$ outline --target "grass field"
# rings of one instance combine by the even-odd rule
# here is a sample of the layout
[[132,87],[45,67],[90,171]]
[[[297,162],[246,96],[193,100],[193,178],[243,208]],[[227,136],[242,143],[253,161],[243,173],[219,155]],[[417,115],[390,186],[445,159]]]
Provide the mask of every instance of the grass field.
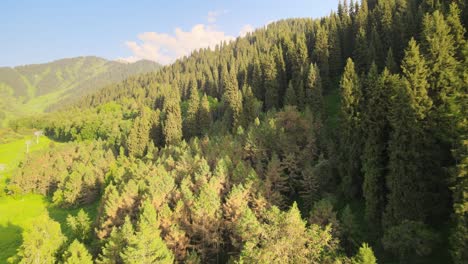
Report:
[[[32,220],[41,215],[47,214],[53,219],[61,224],[62,231],[66,236],[70,238],[71,231],[66,224],[66,218],[68,214],[76,215],[79,209],[63,209],[52,206],[49,200],[43,196],[30,194],[16,198],[9,196],[0,198],[0,263],[7,263],[7,259],[15,254],[22,241],[22,232],[30,227]],[[90,215],[91,219],[94,219],[96,214],[97,203],[95,203],[81,208],[83,208]]]
[[39,150],[48,148],[51,140],[44,136],[41,136],[37,145],[35,138],[31,131],[31,136],[23,135],[22,139],[16,139],[12,141],[5,144],[0,144],[0,164],[4,164],[5,168],[0,172],[0,190],[4,191],[3,190],[7,181],[11,176],[12,172],[25,157],[27,155],[26,150],[26,141],[30,140],[31,144],[29,150],[31,152],[37,151]]
[[[26,229],[30,227],[32,220],[41,215],[47,214],[53,219],[61,224],[62,231],[65,235],[70,236],[70,231],[66,224],[66,218],[68,214],[76,214],[79,209],[65,209],[54,207],[45,196],[29,194],[18,197],[6,196],[0,198],[0,263],[7,263],[7,259],[15,254],[17,249],[22,244],[22,232]],[[47,149],[52,141],[43,135],[37,145],[34,136],[21,135],[19,140],[17,135],[12,136],[11,140],[5,140],[9,143],[0,144],[0,164],[6,164],[6,169],[0,173],[0,191],[3,192],[9,178],[17,166],[27,156],[25,142],[29,140],[33,141],[30,147],[30,152],[38,151],[43,149]],[[97,203],[82,208],[90,214],[91,219],[95,218]]]

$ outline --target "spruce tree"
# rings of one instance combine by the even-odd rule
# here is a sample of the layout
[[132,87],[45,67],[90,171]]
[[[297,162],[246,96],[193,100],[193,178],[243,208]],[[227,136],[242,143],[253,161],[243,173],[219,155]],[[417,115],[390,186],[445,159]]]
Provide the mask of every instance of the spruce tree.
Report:
[[135,234],[128,239],[129,242],[127,246],[121,254],[122,259],[124,263],[174,263],[174,258],[173,253],[169,250],[160,235],[159,225],[155,209],[151,203],[148,200],[143,202],[140,215]]
[[200,105],[198,109],[197,121],[198,129],[200,133],[200,135],[203,135],[207,133],[212,123],[212,114],[210,109],[210,105],[206,94],[204,94],[200,102]]
[[408,81],[396,86],[390,113],[390,122],[392,130],[388,148],[389,155],[388,174],[386,178],[386,185],[388,190],[387,201],[383,222],[386,229],[398,224],[404,219],[416,221],[423,221],[427,215],[429,202],[428,184],[430,177],[429,173],[425,168],[428,162],[423,159],[427,146],[425,144],[422,124],[418,118],[418,106],[414,106],[415,101],[414,93],[408,85]]
[[132,129],[129,134],[128,138],[127,143],[129,154],[135,157],[142,157],[145,155],[148,142],[149,142],[150,132],[150,117],[149,110],[145,109],[142,109],[139,116],[135,120]]
[[279,95],[278,76],[277,67],[274,58],[271,53],[263,55],[262,59],[263,81],[265,94],[264,99],[265,97],[265,106],[266,110],[278,108]]
[[323,109],[324,105],[323,98],[322,84],[320,76],[320,71],[317,64],[310,64],[305,87],[306,106],[307,105],[315,116],[322,118],[323,116]]
[[168,98],[165,104],[165,119],[163,128],[163,132],[166,146],[167,145],[177,144],[182,138],[182,119],[180,106],[179,99],[175,98]]
[[297,105],[297,99],[296,92],[293,86],[292,81],[290,81],[285,95],[283,105],[286,106],[293,106]]
[[358,31],[356,38],[355,50],[354,51],[353,58],[355,62],[356,60],[356,67],[358,72],[366,72],[369,68],[371,63],[370,61],[371,59],[370,48],[368,44],[367,37],[367,33],[365,29],[365,28],[360,27]]
[[361,103],[362,97],[361,84],[355,69],[354,62],[350,59],[348,59],[340,84],[341,94],[341,109],[340,113],[341,123],[340,148],[340,157],[339,171],[341,178],[341,188],[346,197],[357,197],[360,192],[362,180],[360,171],[361,165],[360,159],[362,150],[361,137]]
[[232,69],[223,76],[222,83],[224,88],[224,92],[223,99],[225,103],[225,115],[228,126],[233,132],[241,124],[242,110],[242,95],[240,90],[238,86],[238,83],[236,75],[236,68],[230,68]]
[[417,119],[423,120],[432,106],[432,100],[429,98],[428,93],[429,85],[427,80],[428,78],[428,72],[425,60],[420,53],[419,47],[414,39],[411,39],[405,52],[405,56],[402,62],[401,66],[403,75],[405,78],[406,86],[412,94],[412,99],[415,100],[412,104],[417,115]]
[[190,93],[190,96],[188,102],[188,107],[184,125],[185,133],[186,138],[188,138],[199,135],[198,123],[197,116],[199,112],[200,103],[200,99],[199,95],[198,90],[196,86],[192,86]]
[[243,109],[244,123],[244,127],[247,127],[258,117],[261,106],[261,104],[255,97],[250,86],[244,86],[242,93],[243,94],[242,99],[243,97]]
[[386,149],[389,136],[389,125],[388,116],[392,91],[399,80],[398,76],[392,76],[386,68],[380,77],[378,74],[375,64],[369,72],[366,80],[367,98],[367,103],[364,109],[363,125],[366,139],[364,145],[362,160],[363,184],[363,196],[365,200],[365,216],[367,221],[374,231],[378,231],[381,223],[381,215],[384,209],[385,201],[385,178],[388,159]]
[[92,264],[93,262],[92,257],[84,245],[77,240],[74,240],[70,245],[63,255],[63,263],[66,264]]
[[317,28],[314,52],[313,56],[318,65],[320,69],[320,75],[322,79],[323,85],[326,89],[329,84],[329,70],[330,72],[329,63],[329,49],[328,36],[327,32],[323,26],[319,25],[319,27]]
[[352,259],[352,263],[355,264],[376,264],[377,262],[372,249],[368,244],[364,243],[363,243],[359,249],[358,253]]

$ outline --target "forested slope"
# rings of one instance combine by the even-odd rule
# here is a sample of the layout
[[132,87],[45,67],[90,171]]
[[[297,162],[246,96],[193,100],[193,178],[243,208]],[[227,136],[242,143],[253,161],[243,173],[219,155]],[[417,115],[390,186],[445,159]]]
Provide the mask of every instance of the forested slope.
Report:
[[67,103],[72,99],[74,100],[86,94],[94,92],[103,87],[123,80],[128,77],[149,72],[155,71],[160,68],[159,64],[148,61],[141,61],[129,64],[111,61],[96,57],[77,57],[79,58],[63,59],[48,63],[19,66],[14,68],[6,67],[0,67],[0,125],[3,118],[10,116],[21,116],[27,114],[35,114],[43,112],[45,110],[52,110]]
[[82,262],[115,263],[226,263],[230,261],[238,263],[375,263],[375,256],[381,263],[465,263],[467,259],[467,120],[468,48],[464,20],[467,13],[465,1],[398,0],[365,1],[340,4],[336,13],[320,19],[290,19],[273,23],[231,43],[223,43],[214,50],[200,50],[156,72],[132,77],[74,102],[72,106],[36,119],[21,119],[11,124],[15,128],[26,126],[43,128],[47,136],[63,142],[75,141],[55,152],[32,157],[18,169],[7,191],[18,193],[33,192],[51,196],[58,206],[77,207],[100,200],[99,214],[90,228],[90,221],[70,220],[77,230],[76,235],[66,241],[50,219],[43,220],[56,238],[47,250],[29,248],[31,242],[42,238],[28,235],[15,260],[31,258],[31,252],[40,251],[44,259],[65,261],[77,255],[83,257]]

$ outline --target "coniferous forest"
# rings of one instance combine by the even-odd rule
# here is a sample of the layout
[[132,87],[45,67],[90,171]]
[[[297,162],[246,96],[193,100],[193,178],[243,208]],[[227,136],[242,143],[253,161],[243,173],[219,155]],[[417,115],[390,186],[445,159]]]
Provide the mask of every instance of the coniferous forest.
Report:
[[202,49],[156,71],[131,77],[50,109],[43,115],[12,120],[9,124],[10,130],[39,129],[52,141],[49,148],[31,153],[16,168],[2,191],[3,196],[19,196],[32,193],[44,195],[56,207],[74,210],[62,224],[47,216],[35,219],[33,227],[22,232],[22,242],[10,263],[391,263],[468,263],[468,44],[466,34],[468,3],[463,0],[353,0],[340,3],[336,12],[319,19],[288,19],[275,22],[228,43],[222,43],[214,49]]

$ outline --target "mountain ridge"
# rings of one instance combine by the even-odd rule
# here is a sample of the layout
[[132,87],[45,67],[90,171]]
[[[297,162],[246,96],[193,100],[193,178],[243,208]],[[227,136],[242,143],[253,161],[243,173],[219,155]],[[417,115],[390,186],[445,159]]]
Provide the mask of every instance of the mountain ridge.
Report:
[[0,94],[3,99],[0,99],[0,124],[6,121],[7,117],[21,116],[29,114],[36,114],[44,111],[52,105],[59,104],[73,98],[78,98],[84,95],[98,90],[110,84],[119,82],[131,76],[156,71],[162,66],[155,62],[143,60],[132,63],[123,63],[94,56],[79,56],[81,57],[65,58],[56,60],[46,63],[24,65],[12,67],[0,67]]

